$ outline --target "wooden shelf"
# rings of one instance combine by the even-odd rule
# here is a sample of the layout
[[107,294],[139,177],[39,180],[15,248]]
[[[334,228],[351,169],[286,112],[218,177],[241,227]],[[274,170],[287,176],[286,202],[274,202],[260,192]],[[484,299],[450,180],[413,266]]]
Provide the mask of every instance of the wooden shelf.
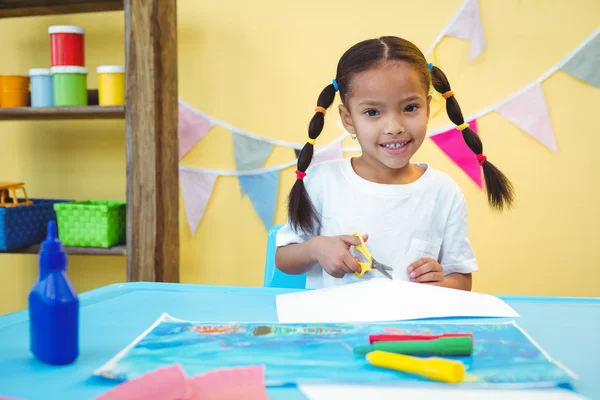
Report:
[[[0,109],[0,120],[125,119],[127,203],[136,205],[127,209],[127,251],[125,246],[108,249],[67,248],[67,253],[85,255],[127,255],[127,281],[156,282],[176,282],[180,280],[179,198],[177,122],[178,97],[177,38],[177,9],[175,0],[0,0],[0,18],[97,12],[123,10],[125,55],[127,107],[97,107],[97,91],[88,90],[88,107],[51,108],[39,109],[26,108]],[[11,253],[34,254],[40,247],[28,247]]]
[[123,10],[123,0],[0,0],[0,18],[64,14],[115,11]]
[[[125,244],[120,246],[115,246],[107,249],[101,248],[75,247],[64,247],[65,252],[70,255],[91,255],[98,256],[102,255],[111,256],[126,256],[126,248]],[[0,251],[0,253],[17,254],[37,254],[40,249],[40,245],[35,245],[24,248],[5,251]]]
[[0,120],[48,120],[71,119],[125,119],[125,106],[77,106],[75,107],[29,107],[7,108],[0,108]]

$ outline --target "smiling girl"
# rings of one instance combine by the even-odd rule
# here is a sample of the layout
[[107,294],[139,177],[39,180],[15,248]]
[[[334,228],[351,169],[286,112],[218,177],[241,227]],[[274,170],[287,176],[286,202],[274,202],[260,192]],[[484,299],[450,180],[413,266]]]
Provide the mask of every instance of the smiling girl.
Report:
[[[288,274],[307,274],[307,288],[317,288],[351,283],[367,277],[357,278],[351,274],[360,271],[357,258],[351,253],[351,247],[360,244],[359,238],[352,236],[352,232],[362,232],[371,252],[378,261],[393,267],[393,278],[466,290],[472,287],[472,273],[479,268],[468,237],[467,210],[462,189],[445,173],[434,169],[426,163],[410,162],[425,140],[430,112],[430,85],[445,97],[448,116],[462,133],[464,139],[483,169],[489,205],[497,209],[509,208],[513,200],[513,190],[509,180],[483,156],[481,140],[465,121],[445,75],[439,68],[427,63],[421,51],[409,41],[396,37],[382,37],[361,42],[348,49],[338,63],[336,78],[320,94],[314,116],[310,122],[307,142],[299,155],[296,181],[289,196],[288,221],[277,233],[276,267]],[[316,140],[323,128],[325,115],[339,90],[342,102],[339,111],[343,125],[361,145],[362,156],[320,163],[309,168]],[[370,271],[369,278],[383,278],[378,271]]]

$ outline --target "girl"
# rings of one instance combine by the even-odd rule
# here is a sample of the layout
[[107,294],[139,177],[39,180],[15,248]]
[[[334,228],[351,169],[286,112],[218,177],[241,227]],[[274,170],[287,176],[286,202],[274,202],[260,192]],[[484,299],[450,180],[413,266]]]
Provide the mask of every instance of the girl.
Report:
[[[277,238],[276,267],[288,274],[307,274],[307,288],[318,288],[355,282],[368,277],[356,278],[352,274],[360,271],[357,258],[350,251],[361,242],[352,232],[362,232],[370,251],[379,262],[392,266],[395,278],[471,291],[472,282],[471,273],[479,269],[468,238],[466,203],[462,191],[448,175],[423,163],[410,163],[411,159],[426,137],[431,97],[429,93],[431,85],[445,97],[448,116],[462,133],[464,139],[483,169],[489,205],[497,210],[511,206],[513,199],[512,185],[504,175],[482,155],[482,142],[465,121],[445,75],[440,69],[427,63],[423,54],[412,42],[396,37],[382,37],[361,42],[348,49],[338,63],[336,78],[320,94],[314,116],[310,122],[307,142],[299,155],[296,181],[289,196],[287,224],[279,230]],[[326,109],[330,107],[338,90],[342,101],[339,111],[343,125],[360,144],[363,154],[359,157],[320,163],[307,170],[312,159],[315,142],[323,128]],[[379,271],[370,271],[370,277],[384,277]]]

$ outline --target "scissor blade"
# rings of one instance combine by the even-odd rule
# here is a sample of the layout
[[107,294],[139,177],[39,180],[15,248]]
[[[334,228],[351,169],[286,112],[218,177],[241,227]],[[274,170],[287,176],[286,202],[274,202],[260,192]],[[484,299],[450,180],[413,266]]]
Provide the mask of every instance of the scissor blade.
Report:
[[389,279],[392,280],[394,279],[392,277],[387,271],[383,270],[379,270],[379,272],[380,272]]
[[380,272],[389,279],[392,280],[393,280],[392,276],[385,270],[392,270],[392,268],[378,262],[377,262],[374,260],[372,264],[372,268],[377,270]]

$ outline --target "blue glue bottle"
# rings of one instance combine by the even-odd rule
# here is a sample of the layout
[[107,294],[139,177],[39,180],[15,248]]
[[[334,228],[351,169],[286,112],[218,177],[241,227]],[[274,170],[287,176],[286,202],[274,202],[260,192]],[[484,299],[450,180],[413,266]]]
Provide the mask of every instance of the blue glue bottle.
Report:
[[50,221],[47,226],[47,235],[46,240],[42,242],[39,254],[39,276],[29,294],[30,347],[31,351],[36,358],[45,363],[55,365],[62,365],[72,363],[78,357],[79,349],[78,337],[79,325],[79,301],[66,273],[68,261],[61,242],[57,236],[57,227],[55,221]]

